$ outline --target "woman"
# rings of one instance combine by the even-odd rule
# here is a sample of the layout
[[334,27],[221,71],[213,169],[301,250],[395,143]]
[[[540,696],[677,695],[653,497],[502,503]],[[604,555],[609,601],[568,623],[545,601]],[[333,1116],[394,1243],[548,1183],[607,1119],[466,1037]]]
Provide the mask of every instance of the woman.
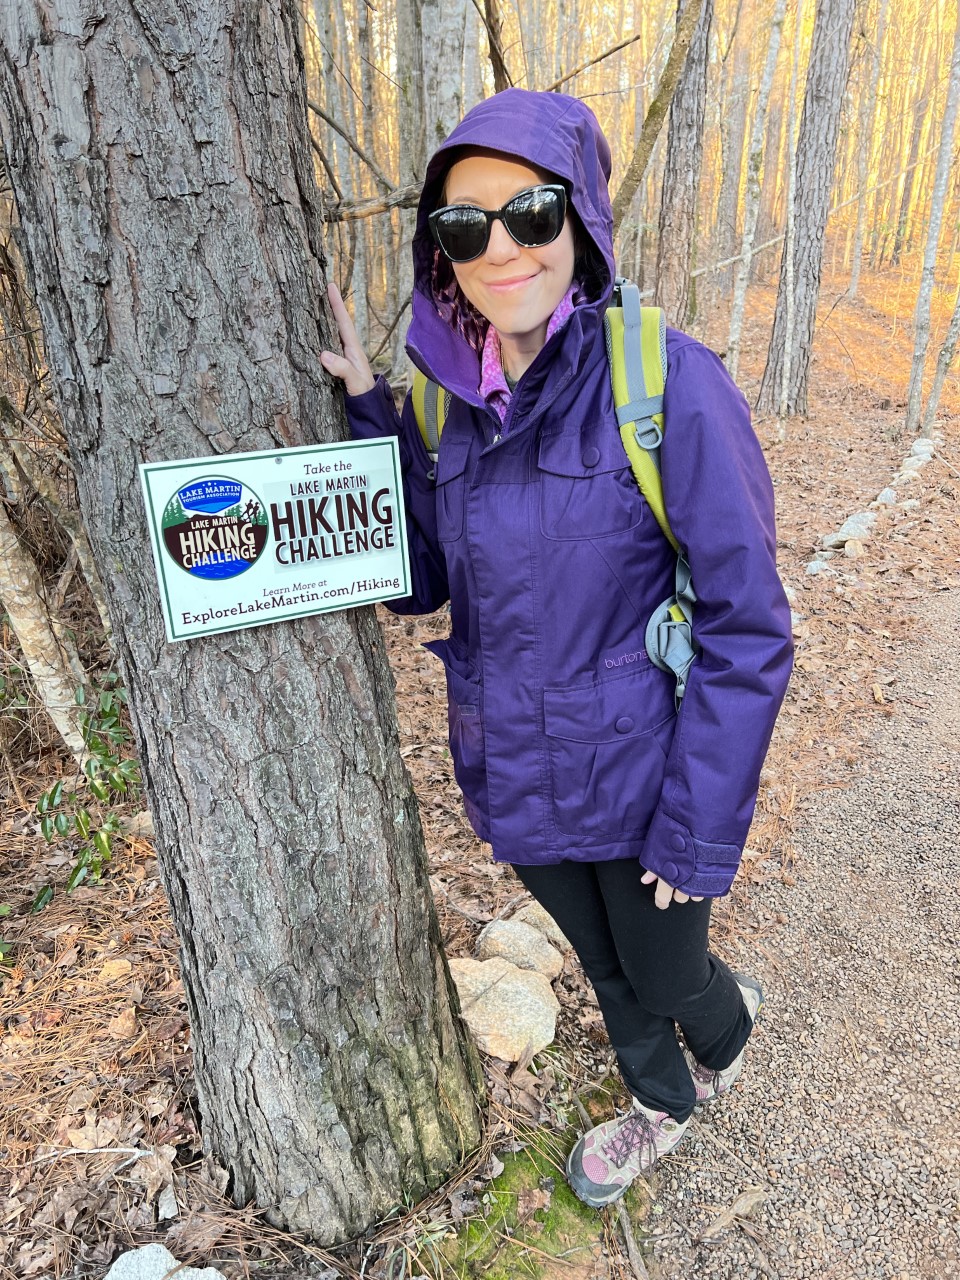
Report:
[[776,571],[772,489],[745,401],[714,354],[682,333],[668,329],[662,470],[667,512],[691,567],[697,595],[693,632],[699,648],[678,714],[673,680],[651,663],[644,649],[645,622],[673,589],[676,558],[638,490],[617,429],[602,323],[614,282],[609,148],[590,109],[567,95],[509,90],[474,107],[434,156],[425,175],[414,242],[415,286],[407,350],[420,369],[452,394],[434,475],[408,398],[399,418],[386,382],[374,379],[339,294],[329,291],[345,354],[323,353],[324,366],[345,383],[350,428],[357,439],[397,434],[403,463],[414,591],[389,606],[399,613],[429,612],[451,601],[451,636],[428,646],[446,665],[451,751],[471,825],[560,924],[593,984],[633,1107],[581,1137],[567,1161],[571,1186],[588,1205],[607,1205],[681,1140],[694,1105],[724,1093],[736,1079],[762,995],[756,982],[734,974],[706,949],[711,899],[731,888],[755,804],[759,774],[793,657],[789,611]]

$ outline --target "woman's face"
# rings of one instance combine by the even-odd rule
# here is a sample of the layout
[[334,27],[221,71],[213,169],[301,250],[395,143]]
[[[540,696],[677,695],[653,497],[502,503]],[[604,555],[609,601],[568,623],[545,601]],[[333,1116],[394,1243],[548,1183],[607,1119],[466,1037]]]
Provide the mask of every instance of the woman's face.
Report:
[[[526,347],[543,347],[548,321],[574,279],[574,239],[569,213],[559,238],[541,248],[525,248],[512,239],[501,220],[493,221],[487,248],[480,257],[469,262],[451,264],[460,287],[467,298],[501,335]],[[474,154],[457,161],[448,172],[444,192],[444,204],[472,204],[488,210],[497,209],[527,187],[557,180],[545,172],[503,155]]]

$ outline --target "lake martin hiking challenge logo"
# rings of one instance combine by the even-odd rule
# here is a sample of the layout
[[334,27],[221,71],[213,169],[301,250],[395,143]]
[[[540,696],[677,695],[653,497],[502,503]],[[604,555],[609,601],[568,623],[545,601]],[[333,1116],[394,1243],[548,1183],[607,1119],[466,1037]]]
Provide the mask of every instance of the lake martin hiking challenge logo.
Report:
[[165,548],[177,565],[195,578],[214,580],[234,578],[250,568],[260,556],[267,542],[268,520],[264,505],[254,491],[240,482],[224,477],[208,476],[195,480],[177,490],[167,502],[162,519],[162,531]]

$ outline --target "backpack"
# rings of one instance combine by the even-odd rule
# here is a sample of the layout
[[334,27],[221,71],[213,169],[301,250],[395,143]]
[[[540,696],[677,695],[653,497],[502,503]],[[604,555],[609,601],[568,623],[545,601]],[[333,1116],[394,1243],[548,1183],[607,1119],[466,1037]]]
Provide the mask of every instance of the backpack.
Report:
[[[698,651],[692,634],[692,618],[696,597],[685,555],[670,526],[664,502],[659,452],[664,433],[663,394],[667,370],[665,316],[661,308],[641,306],[639,289],[631,282],[617,276],[612,304],[606,311],[604,321],[607,352],[621,440],[637,484],[661,530],[677,554],[675,593],[654,610],[645,631],[645,648],[652,663],[675,676],[677,706],[685,693],[688,671]],[[452,398],[451,393],[416,369],[411,394],[416,421],[430,460],[435,465],[443,428]]]

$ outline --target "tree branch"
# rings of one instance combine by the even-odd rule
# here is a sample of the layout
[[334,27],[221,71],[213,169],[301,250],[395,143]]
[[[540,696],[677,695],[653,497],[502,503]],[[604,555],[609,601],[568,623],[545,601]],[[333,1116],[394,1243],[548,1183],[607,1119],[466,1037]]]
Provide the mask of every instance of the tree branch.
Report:
[[330,222],[356,220],[387,212],[395,208],[411,208],[417,206],[421,189],[421,184],[412,184],[392,189],[388,195],[356,201],[342,201],[331,206],[327,212],[326,221]]
[[376,163],[343,128],[333,118],[329,116],[317,102],[308,98],[308,107],[346,141],[348,145],[367,166],[373,174],[378,183],[388,192],[394,190],[394,185],[386,176]]
[[647,112],[635,152],[613,202],[613,228],[615,237],[626,211],[644,176],[654,146],[670,107],[703,5],[704,0],[687,0],[679,21],[674,41],[655,96]]
[[642,35],[638,33],[616,45],[600,55],[582,64],[553,83],[546,87],[545,92],[557,91],[561,86],[577,76],[590,67],[595,65],[639,40]]
[[472,0],[481,18],[488,37],[489,52],[494,78],[495,93],[514,85],[507,69],[501,38],[501,21],[497,7],[497,0],[485,0],[482,8],[479,0]]

